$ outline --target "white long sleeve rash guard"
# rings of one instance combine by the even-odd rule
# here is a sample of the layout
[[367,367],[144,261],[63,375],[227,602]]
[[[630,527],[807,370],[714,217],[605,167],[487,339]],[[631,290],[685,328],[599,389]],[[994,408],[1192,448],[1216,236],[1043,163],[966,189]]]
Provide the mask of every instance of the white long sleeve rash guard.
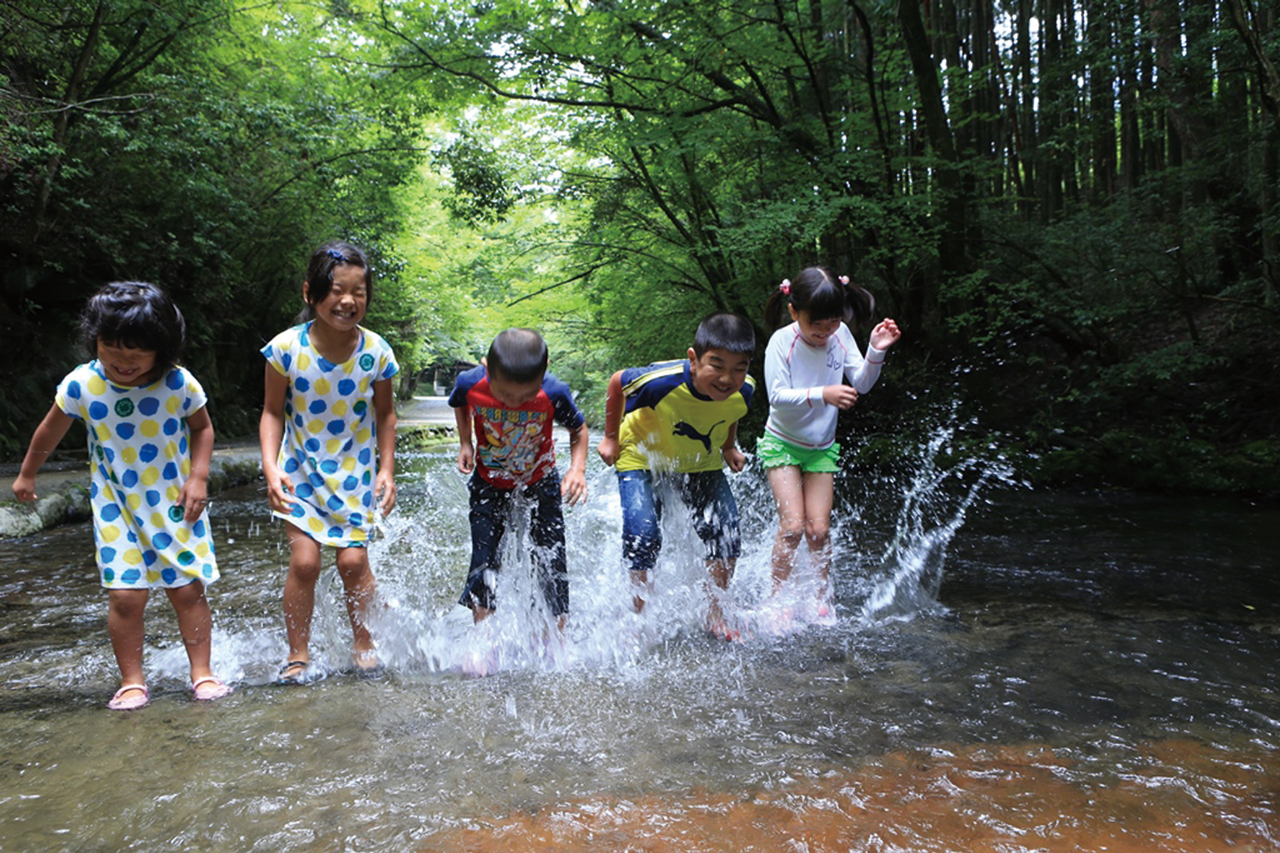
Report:
[[834,442],[839,409],[824,402],[822,395],[824,386],[840,383],[845,376],[860,395],[870,390],[878,380],[886,352],[869,346],[865,359],[847,326],[843,322],[823,347],[814,347],[801,336],[798,322],[776,330],[770,339],[765,354],[765,380],[770,408],[766,430],[785,441],[802,448],[824,449]]

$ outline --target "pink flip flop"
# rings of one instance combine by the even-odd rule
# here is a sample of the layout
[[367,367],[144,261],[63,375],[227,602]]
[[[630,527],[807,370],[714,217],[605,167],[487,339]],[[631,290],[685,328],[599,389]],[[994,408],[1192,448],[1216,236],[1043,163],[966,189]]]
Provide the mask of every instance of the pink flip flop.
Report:
[[214,676],[208,676],[193,682],[194,699],[200,701],[213,701],[224,697],[232,693],[233,689]]
[[[119,688],[108,703],[108,708],[112,710],[134,710],[144,708],[149,702],[149,690],[145,684],[125,684]],[[124,699],[126,693],[135,694]]]

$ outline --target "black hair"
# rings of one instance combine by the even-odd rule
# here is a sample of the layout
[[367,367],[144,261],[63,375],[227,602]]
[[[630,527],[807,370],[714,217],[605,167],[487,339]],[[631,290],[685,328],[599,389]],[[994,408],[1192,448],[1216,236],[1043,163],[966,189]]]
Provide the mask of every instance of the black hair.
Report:
[[753,355],[755,348],[755,331],[750,321],[740,315],[728,312],[715,312],[705,317],[697,327],[693,348],[696,356],[700,358],[710,349],[722,349],[735,354]]
[[161,376],[177,364],[185,342],[185,322],[181,313],[165,291],[156,285],[144,282],[113,282],[102,287],[89,299],[80,317],[81,340],[91,358],[96,358],[98,342],[130,348],[154,351],[157,368]]
[[490,375],[497,374],[505,380],[521,384],[540,380],[545,373],[548,363],[548,349],[541,335],[535,330],[523,328],[512,328],[499,333],[491,344],[486,361],[486,367]]
[[803,270],[793,279],[774,290],[765,305],[764,316],[766,326],[772,331],[792,322],[787,306],[795,307],[797,312],[807,312],[810,322],[840,318],[850,329],[855,329],[870,320],[875,308],[875,300],[872,294],[863,288],[836,277],[824,266],[812,266]]
[[356,266],[364,270],[367,302],[372,303],[374,284],[374,276],[366,255],[362,250],[346,242],[334,241],[322,245],[314,251],[308,264],[306,275],[307,290],[306,295],[307,307],[303,314],[303,319],[312,319],[314,315],[314,307],[327,297],[332,287],[334,269],[338,266],[344,264]]

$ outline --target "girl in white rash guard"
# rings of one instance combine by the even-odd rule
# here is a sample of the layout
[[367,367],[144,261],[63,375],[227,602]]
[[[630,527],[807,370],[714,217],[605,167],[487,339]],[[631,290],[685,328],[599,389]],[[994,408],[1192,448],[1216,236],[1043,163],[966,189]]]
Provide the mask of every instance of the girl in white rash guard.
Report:
[[790,576],[801,539],[807,540],[821,583],[814,617],[821,625],[835,622],[828,577],[831,555],[829,530],[833,499],[834,474],[838,469],[840,446],[834,442],[838,412],[852,407],[860,394],[869,391],[878,379],[886,352],[902,335],[893,319],[885,319],[871,331],[869,351],[864,359],[849,328],[870,317],[875,303],[869,292],[819,266],[804,269],[793,281],[784,281],[765,307],[766,323],[775,330],[766,349],[765,382],[771,408],[764,433],[757,444],[757,455],[765,469],[779,512],[779,526],[772,553],[773,590],[776,595]]

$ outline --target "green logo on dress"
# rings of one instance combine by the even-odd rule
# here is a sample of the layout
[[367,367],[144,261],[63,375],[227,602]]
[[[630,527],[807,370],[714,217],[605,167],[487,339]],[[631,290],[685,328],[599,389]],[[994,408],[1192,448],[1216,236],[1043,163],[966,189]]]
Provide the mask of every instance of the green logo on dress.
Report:
[[132,400],[128,399],[119,399],[115,405],[115,412],[118,417],[125,418],[130,416],[134,410],[134,404]]
[[374,358],[371,354],[367,353],[362,355],[359,361],[360,369],[367,370],[373,369],[374,364]]
[[168,511],[168,515],[171,521],[178,522],[182,520],[184,515],[184,508],[180,505],[172,505]]

